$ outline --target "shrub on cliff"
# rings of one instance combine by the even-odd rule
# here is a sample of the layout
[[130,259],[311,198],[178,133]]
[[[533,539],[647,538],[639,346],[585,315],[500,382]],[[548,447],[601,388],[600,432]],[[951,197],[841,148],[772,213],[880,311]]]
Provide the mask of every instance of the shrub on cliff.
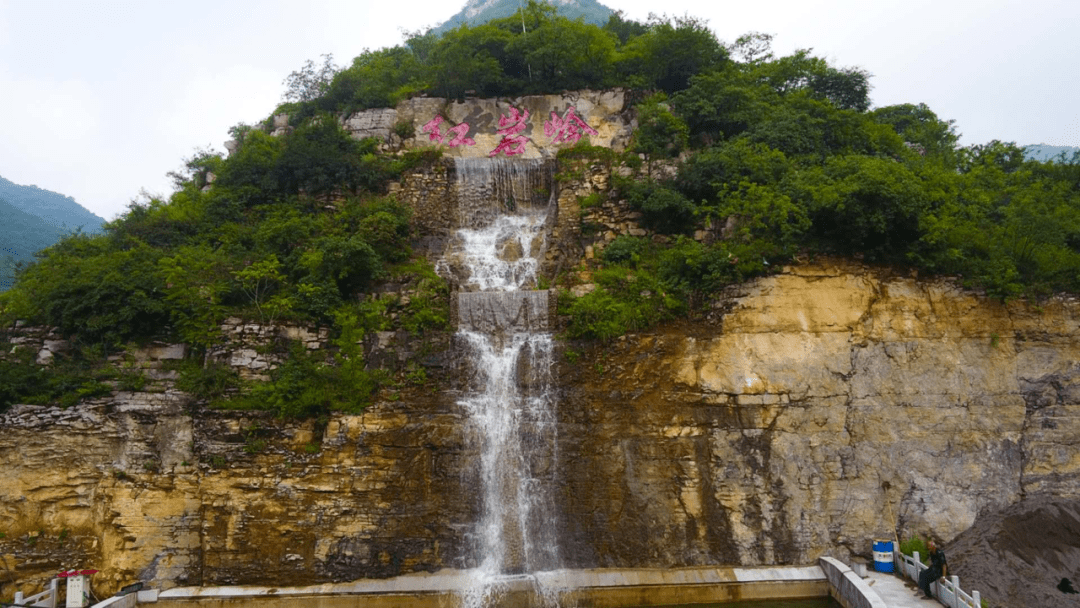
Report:
[[56,404],[66,408],[76,404],[83,399],[104,396],[112,392],[113,387],[105,381],[116,378],[116,371],[97,359],[87,359],[78,353],[73,357],[59,357],[48,367],[35,364],[35,354],[22,348],[0,359],[0,413],[17,404],[47,405]]

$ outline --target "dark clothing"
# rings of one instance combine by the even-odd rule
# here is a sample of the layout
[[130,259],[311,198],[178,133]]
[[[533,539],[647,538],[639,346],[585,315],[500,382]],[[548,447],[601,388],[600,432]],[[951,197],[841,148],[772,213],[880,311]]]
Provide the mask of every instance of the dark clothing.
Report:
[[936,552],[929,553],[930,562],[929,567],[921,572],[919,578],[919,586],[923,591],[927,597],[932,597],[931,589],[931,585],[943,576],[947,565],[945,554],[940,548]]

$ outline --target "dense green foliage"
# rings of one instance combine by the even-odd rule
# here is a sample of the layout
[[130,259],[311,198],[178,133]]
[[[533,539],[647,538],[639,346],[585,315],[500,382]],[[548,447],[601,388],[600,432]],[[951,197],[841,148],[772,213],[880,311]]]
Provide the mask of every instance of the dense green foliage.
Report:
[[288,103],[277,110],[289,112],[295,125],[320,112],[345,112],[374,107],[388,107],[405,98],[422,93],[453,98],[469,95],[492,96],[554,92],[569,89],[627,86],[674,92],[685,88],[694,75],[725,65],[728,52],[701,20],[688,17],[672,18],[653,17],[646,25],[627,20],[613,13],[603,27],[557,14],[555,6],[531,0],[515,14],[474,26],[463,25],[439,35],[433,32],[410,34],[402,46],[363,52],[328,82],[311,62],[289,79]]
[[[19,273],[17,286],[0,297],[0,315],[6,324],[17,318],[57,328],[75,344],[74,354],[52,370],[23,369],[8,361],[0,371],[4,401],[38,402],[72,394],[62,379],[64,365],[102,355],[151,338],[179,339],[195,347],[196,372],[185,373],[182,383],[195,394],[218,402],[242,387],[201,355],[224,342],[220,324],[229,315],[261,322],[283,321],[328,325],[339,335],[356,336],[373,326],[346,327],[378,281],[391,278],[416,289],[411,305],[378,301],[379,310],[395,307],[401,328],[418,332],[446,325],[445,285],[424,261],[410,259],[408,209],[384,195],[385,185],[404,169],[436,159],[437,153],[423,152],[394,157],[378,154],[373,141],[353,141],[334,117],[321,116],[277,139],[255,129],[228,160],[200,151],[173,177],[178,189],[169,199],[132,203],[125,215],[106,226],[104,235],[73,235],[41,253],[37,262]],[[369,397],[379,378],[367,375],[355,340],[326,365],[291,356],[271,385],[276,392],[268,396],[263,388],[250,389],[265,405],[284,415],[308,415],[338,407],[356,408]],[[296,378],[312,386],[337,378],[354,382],[348,390],[296,402]],[[295,381],[286,387],[288,373]]]
[[919,552],[921,562],[925,564],[929,559],[929,551],[926,542],[920,537],[912,537],[906,540],[901,541],[898,550],[905,555],[912,557],[914,552]]
[[[16,349],[16,353],[0,360],[0,413],[15,403],[40,404],[57,403],[65,407],[77,404],[81,399],[108,395],[112,390],[112,386],[103,381],[117,379],[116,370],[95,365],[95,361],[80,357],[61,360],[49,368],[35,365],[33,361],[34,354],[24,349]],[[4,352],[8,352],[12,349],[9,344]]]
[[[869,262],[912,266],[932,273],[958,276],[964,284],[1000,298],[1080,291],[1080,157],[1058,157],[1053,164],[1027,160],[1022,148],[998,141],[961,149],[953,122],[940,119],[924,104],[903,104],[869,110],[869,75],[859,69],[833,67],[804,50],[780,59],[771,56],[768,36],[753,34],[726,48],[733,61],[716,62],[689,77],[686,87],[668,96],[647,97],[637,105],[638,126],[630,150],[644,156],[644,170],[638,171],[630,158],[615,159],[634,177],[613,179],[611,198],[624,200],[641,214],[642,225],[668,237],[665,242],[635,242],[620,238],[604,249],[593,277],[596,290],[581,298],[565,297],[562,310],[571,313],[569,335],[577,337],[611,337],[677,314],[702,312],[711,297],[724,286],[774,269],[801,253],[850,255]],[[560,153],[564,179],[583,174],[581,162],[614,163],[585,147]],[[658,165],[676,168],[674,176],[658,180]],[[682,303],[660,304],[658,293]],[[647,287],[633,291],[629,276]],[[687,238],[693,233],[710,235],[698,241]]]

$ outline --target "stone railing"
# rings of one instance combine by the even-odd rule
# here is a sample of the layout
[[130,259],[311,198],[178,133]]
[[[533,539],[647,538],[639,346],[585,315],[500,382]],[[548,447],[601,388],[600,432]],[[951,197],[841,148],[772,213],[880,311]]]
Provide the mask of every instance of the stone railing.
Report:
[[[936,582],[931,585],[935,595],[943,604],[951,608],[981,608],[981,597],[979,592],[974,590],[969,594],[963,591],[959,584],[959,577],[954,575],[946,578],[941,582]],[[913,551],[913,556],[908,556],[898,551],[894,551],[894,561],[898,572],[917,582],[919,578],[919,574],[928,567],[922,563],[918,551]]]
[[887,608],[884,602],[859,575],[854,572],[846,565],[835,558],[827,557],[819,557],[818,564],[828,580],[831,596],[845,608]]
[[14,599],[14,604],[18,606],[46,608],[56,608],[58,600],[58,579],[54,578],[50,582],[49,588],[42,592],[32,596],[24,597],[22,592],[16,592]]

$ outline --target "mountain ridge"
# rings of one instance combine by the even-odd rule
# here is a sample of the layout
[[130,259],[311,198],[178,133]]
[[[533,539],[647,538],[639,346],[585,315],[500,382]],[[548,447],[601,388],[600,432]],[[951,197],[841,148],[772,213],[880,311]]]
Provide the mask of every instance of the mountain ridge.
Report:
[[[524,0],[469,0],[461,10],[442,23],[431,29],[430,33],[440,35],[463,24],[474,26],[493,20],[511,16],[525,5]],[[572,19],[582,18],[585,22],[603,26],[606,22],[609,16],[614,13],[612,9],[594,0],[546,0],[546,3],[555,6],[559,15]]]
[[1024,155],[1027,160],[1034,160],[1046,162],[1055,160],[1063,154],[1067,160],[1075,154],[1080,152],[1080,147],[1070,146],[1056,146],[1045,144],[1034,144],[1023,146],[1024,151]]
[[85,232],[100,232],[105,220],[80,205],[73,197],[41,188],[35,185],[26,186],[17,184],[0,176],[0,197],[19,210],[41,218],[48,224],[58,228],[73,230],[81,228]]
[[0,176],[0,291],[5,291],[13,285],[16,265],[34,262],[34,253],[54,244],[66,235],[79,230],[86,233],[100,233],[105,220],[79,205],[72,197],[33,186],[22,186]]

